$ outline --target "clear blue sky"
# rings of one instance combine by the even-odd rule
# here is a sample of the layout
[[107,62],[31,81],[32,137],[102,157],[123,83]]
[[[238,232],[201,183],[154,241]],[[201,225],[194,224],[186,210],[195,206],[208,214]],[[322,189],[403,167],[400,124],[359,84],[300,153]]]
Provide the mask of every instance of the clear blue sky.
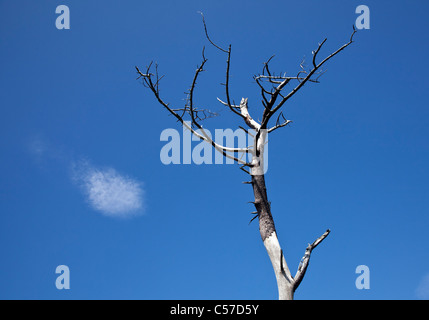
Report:
[[[329,63],[320,84],[309,84],[285,105],[285,115],[294,123],[270,136],[267,184],[277,229],[290,269],[294,274],[307,245],[329,228],[333,231],[313,253],[309,269],[296,294],[296,299],[404,299],[429,298],[429,244],[427,240],[429,221],[429,172],[428,37],[428,1],[143,1],[20,1],[0,0],[0,177],[0,298],[39,299],[277,299],[277,290],[273,271],[260,237],[256,221],[248,226],[253,209],[251,187],[241,184],[247,177],[236,165],[162,165],[159,155],[164,142],[159,141],[161,130],[180,127],[156,102],[151,94],[136,79],[134,65],[143,67],[155,59],[164,77],[161,94],[173,105],[181,106],[205,44],[208,61],[198,84],[196,99],[221,115],[205,123],[210,128],[234,128],[241,124],[215,100],[223,95],[225,57],[207,43],[198,11],[204,11],[212,39],[221,45],[232,44],[231,93],[235,100],[247,96],[255,119],[261,112],[259,91],[251,78],[274,53],[272,70],[297,73],[301,59],[310,54],[325,37],[329,38],[319,57],[324,56],[348,40],[356,17],[355,6],[366,3],[371,11],[371,29],[358,32],[354,44]],[[61,3],[70,7],[71,30],[55,29],[55,7]],[[69,265],[71,290],[56,290],[56,266]],[[356,290],[356,266],[367,265],[370,269],[370,290]],[[92,192],[106,183],[131,199],[110,199],[107,186],[107,200]],[[123,205],[134,213],[129,216],[117,216]]]

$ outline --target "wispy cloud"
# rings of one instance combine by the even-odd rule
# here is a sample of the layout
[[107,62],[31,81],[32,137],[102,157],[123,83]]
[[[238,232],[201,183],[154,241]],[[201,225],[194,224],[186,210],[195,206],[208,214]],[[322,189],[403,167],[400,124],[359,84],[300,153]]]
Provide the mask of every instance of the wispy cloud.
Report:
[[416,295],[418,299],[429,300],[429,274],[426,274],[422,279],[419,284],[416,290]]
[[43,135],[38,134],[28,138],[26,144],[27,150],[35,161],[41,168],[48,169],[50,165],[57,164],[65,168],[72,168],[71,173],[72,180],[80,187],[89,205],[95,210],[107,216],[124,217],[134,216],[143,213],[144,205],[144,193],[143,184],[137,180],[119,173],[113,168],[102,168],[92,165],[89,160],[74,161],[72,153],[68,150],[50,143]]
[[80,186],[90,206],[94,209],[108,216],[123,217],[127,217],[142,213],[144,205],[144,192],[142,187],[142,183],[129,177],[119,174],[114,168],[97,168],[85,161],[73,164],[73,178]]

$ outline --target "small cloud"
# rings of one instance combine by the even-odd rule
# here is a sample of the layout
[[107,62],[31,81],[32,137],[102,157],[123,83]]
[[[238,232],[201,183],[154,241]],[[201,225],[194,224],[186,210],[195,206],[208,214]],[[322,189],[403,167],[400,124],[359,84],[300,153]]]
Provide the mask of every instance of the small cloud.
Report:
[[144,193],[141,183],[126,176],[121,175],[114,168],[106,168],[102,169],[96,168],[84,160],[79,163],[73,165],[73,178],[81,187],[86,197],[88,202],[92,208],[108,216],[123,217],[128,217],[142,212],[143,208],[143,201]]
[[419,284],[416,290],[416,295],[418,299],[427,300],[429,300],[429,274],[426,274],[422,279]]

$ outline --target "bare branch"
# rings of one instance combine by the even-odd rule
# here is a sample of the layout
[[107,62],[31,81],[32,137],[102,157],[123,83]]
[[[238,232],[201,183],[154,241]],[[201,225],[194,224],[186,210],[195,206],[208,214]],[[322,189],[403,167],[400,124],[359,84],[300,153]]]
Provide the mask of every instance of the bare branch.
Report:
[[230,62],[231,50],[231,46],[230,44],[227,52],[228,54],[227,60],[226,77],[225,87],[225,91],[228,105],[231,111],[235,113],[240,116],[242,115],[235,109],[231,103],[229,91],[229,87],[230,69]]
[[240,169],[246,173],[250,175],[252,174],[247,170],[245,169],[244,168],[245,165],[250,165],[248,164],[246,164],[240,167]]
[[226,101],[227,99],[226,103],[218,99],[220,101],[225,105],[229,107],[229,108],[232,112],[246,120],[244,116],[237,110],[237,106],[231,103],[230,95],[229,90],[230,70],[231,52],[231,45],[228,46],[228,50],[226,50],[215,44],[210,38],[208,34],[207,27],[204,17],[203,13],[199,11],[202,17],[205,33],[208,40],[213,46],[225,53],[227,53],[227,59],[226,64],[227,62],[226,71],[226,80],[224,85],[225,87]]
[[259,215],[257,211],[253,212],[250,213],[255,215],[254,216],[249,222],[249,226],[251,223],[252,222],[257,218],[260,216]]
[[317,49],[315,50],[317,51],[312,52],[313,58],[313,67],[316,68],[317,68],[316,62],[316,58],[318,53],[324,44],[327,40],[327,38],[326,38],[321,42],[323,43],[320,43]]
[[[268,132],[269,133],[277,129],[285,126],[292,122],[291,120],[287,120],[283,115],[283,111],[282,113],[281,111],[277,118],[276,123],[276,125],[269,129]],[[280,117],[282,118],[283,122],[280,122]]]
[[[232,155],[227,153],[251,153],[253,152],[250,147],[244,148],[231,148],[220,145],[213,141],[200,124],[196,120],[193,105],[193,91],[195,87],[197,78],[199,73],[202,72],[202,68],[206,60],[203,56],[203,62],[197,69],[190,89],[189,112],[192,118],[192,123],[196,125],[201,132],[201,134],[196,131],[188,122],[184,120],[183,116],[179,115],[175,110],[179,110],[183,111],[183,108],[179,109],[174,109],[170,108],[168,103],[167,103],[160,97],[159,90],[159,79],[158,72],[154,74],[150,72],[150,70],[152,63],[148,66],[145,73],[141,72],[139,68],[135,67],[139,76],[138,79],[143,79],[143,83],[151,90],[161,105],[165,108],[184,126],[199,138],[211,144],[216,150],[224,155],[224,156],[233,160],[240,164],[251,167],[253,165]],[[155,79],[151,78],[155,76]]]
[[252,137],[253,137],[255,136],[246,129],[241,126],[238,127],[241,129],[247,134]]
[[197,12],[201,14],[204,26],[205,33],[208,40],[212,45],[223,52],[228,53],[230,53],[230,50],[228,50],[228,51],[220,47],[213,42],[210,38],[208,34],[207,27],[205,21],[204,14],[200,11]]
[[[312,79],[312,76],[316,74],[325,63],[335,56],[340,52],[350,45],[353,41],[353,37],[356,32],[355,26],[353,27],[353,31],[350,38],[349,42],[348,42],[334,52],[332,53],[319,63],[316,62],[318,54],[325,43],[328,39],[325,39],[319,44],[317,49],[312,52],[313,56],[312,65],[313,63],[313,68],[309,72],[305,71],[303,63],[304,61],[300,63],[301,70],[296,77],[284,77],[283,81],[277,86],[266,109],[264,110],[264,114],[261,126],[261,128],[266,128],[269,120],[273,114],[274,114],[282,107],[284,103],[288,100],[308,82],[318,82],[318,78],[323,74],[322,72],[317,79]],[[292,79],[299,81],[298,85],[288,94],[282,98],[280,102],[273,108],[274,105],[280,93],[284,88]],[[306,74],[306,76],[302,78],[301,74]]]
[[189,91],[189,99],[188,97],[190,114],[192,119],[192,123],[202,130],[202,128],[200,124],[196,121],[193,105],[193,94],[198,76],[202,71],[203,73],[203,68],[207,60],[204,55],[204,47],[202,52],[203,60],[201,64],[197,69],[194,76],[191,87]]
[[331,230],[327,229],[323,235],[316,239],[313,243],[308,245],[306,249],[304,257],[302,258],[296,274],[294,278],[293,292],[294,291],[298,288],[298,287],[303,279],[310,261],[310,257],[312,250],[316,248],[329,234]]
[[260,124],[255,121],[250,115],[248,109],[248,99],[243,97],[240,103],[240,111],[242,116],[245,120],[246,123],[249,127],[254,129],[257,130],[260,128]]
[[265,94],[271,95],[273,93],[271,92],[266,90],[261,82],[257,76],[254,76],[254,79],[256,83],[257,83],[261,90],[261,95],[263,99],[262,102],[265,108],[266,108],[269,102]]
[[[299,74],[298,75],[294,77],[278,76],[273,76],[259,75],[254,78],[255,80],[264,79],[268,79],[270,82],[271,83],[281,84],[284,80],[299,80],[297,81],[303,80],[306,78],[304,77],[300,77]],[[313,79],[308,79],[308,81],[318,83],[318,81]],[[301,74],[304,71],[300,71]],[[275,81],[277,80],[283,80],[281,81]]]
[[264,64],[263,71],[263,75],[265,70],[270,77],[271,75],[271,73],[269,69],[269,62],[273,59],[275,55],[272,55]]
[[284,122],[278,125],[274,126],[269,129],[268,128],[268,133],[270,133],[277,129],[285,126],[292,122],[292,120],[285,120]]
[[[225,102],[219,98],[216,99],[221,103],[226,106],[228,106],[230,105],[226,102]],[[238,109],[240,108],[238,105],[232,104],[231,107]]]
[[[210,118],[217,117],[219,114],[210,110],[206,109],[202,109],[194,108],[193,109],[194,116],[197,121],[202,121]],[[190,112],[189,106],[186,106],[182,108],[171,109],[176,112],[182,112],[181,117],[183,117],[185,113],[186,113],[190,114],[191,110]]]

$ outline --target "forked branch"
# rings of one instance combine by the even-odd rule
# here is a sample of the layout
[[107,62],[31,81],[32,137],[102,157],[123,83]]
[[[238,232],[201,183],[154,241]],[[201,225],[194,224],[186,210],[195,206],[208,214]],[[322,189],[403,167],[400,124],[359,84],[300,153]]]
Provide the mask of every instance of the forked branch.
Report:
[[222,83],[225,87],[226,103],[218,98],[221,103],[226,106],[235,114],[244,119],[244,120],[251,128],[256,129],[253,125],[251,125],[246,116],[241,112],[241,104],[239,107],[231,102],[230,93],[230,76],[231,54],[231,45],[229,45],[227,50],[217,45],[213,42],[209,36],[206,23],[202,12],[198,12],[201,14],[204,27],[205,33],[207,39],[214,47],[227,54],[226,68],[226,72],[225,83]]
[[[255,76],[254,78],[264,94],[270,95],[270,100],[265,99],[263,100],[267,101],[264,111],[261,128],[267,128],[267,125],[270,119],[284,104],[287,101],[293,96],[308,82],[312,82],[319,83],[319,77],[324,73],[321,69],[323,65],[347,47],[353,42],[353,38],[356,31],[355,27],[353,25],[353,31],[348,42],[329,55],[319,63],[317,63],[317,57],[324,44],[326,43],[327,39],[325,39],[319,44],[317,49],[312,52],[312,68],[308,72],[304,67],[304,61],[300,65],[301,69],[296,76],[286,76],[286,74],[275,76],[269,71],[268,64],[270,62],[271,58],[264,64],[264,69],[262,75]],[[281,93],[284,89],[292,80],[296,80],[298,83],[286,96]],[[262,85],[260,80],[267,79],[270,84],[276,84],[277,86],[271,90],[267,90]],[[265,70],[269,75],[264,74]],[[313,78],[316,74],[317,78]],[[280,95],[280,100],[278,100]]]
[[309,263],[312,250],[316,248],[329,234],[331,230],[327,229],[323,235],[316,239],[313,243],[308,245],[306,249],[305,253],[300,263],[296,274],[294,278],[293,291],[295,291],[300,284],[306,272]]
[[[160,95],[159,83],[162,78],[158,73],[158,65],[155,66],[155,73],[151,72],[152,63],[146,68],[146,72],[142,72],[138,67],[135,67],[138,75],[138,79],[142,79],[144,85],[152,91],[159,103],[173,115],[179,122],[196,136],[212,145],[214,148],[224,156],[235,161],[240,164],[246,166],[251,166],[251,164],[246,161],[234,156],[234,153],[251,153],[253,152],[251,147],[241,148],[236,148],[226,147],[215,142],[206,132],[199,122],[201,118],[198,114],[202,110],[194,108],[193,95],[194,91],[199,74],[203,71],[203,67],[207,60],[203,55],[203,62],[198,67],[196,71],[188,94],[188,98],[186,106],[183,108],[171,108],[168,103],[165,102]],[[185,112],[191,115],[191,126],[184,118]],[[193,126],[197,127],[199,131],[195,130]]]

